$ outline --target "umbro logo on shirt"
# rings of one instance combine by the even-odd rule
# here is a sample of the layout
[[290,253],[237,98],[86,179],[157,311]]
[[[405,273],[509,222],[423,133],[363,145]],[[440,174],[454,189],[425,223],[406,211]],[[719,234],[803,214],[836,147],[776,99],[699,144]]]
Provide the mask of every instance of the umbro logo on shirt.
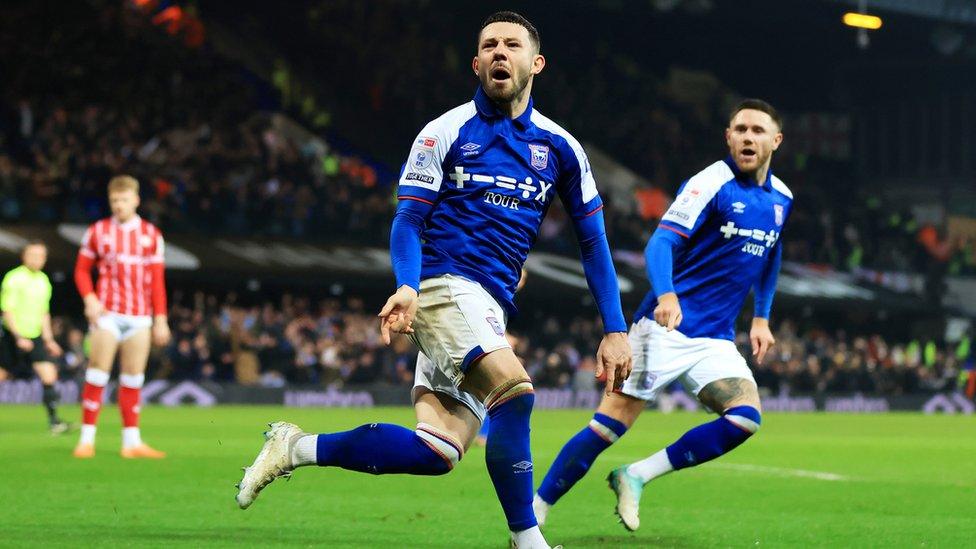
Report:
[[744,210],[746,206],[747,205],[741,202],[736,202],[732,204],[734,211],[734,213],[739,214],[744,213]]
[[464,156],[469,156],[477,154],[480,144],[469,142],[459,148],[463,151]]

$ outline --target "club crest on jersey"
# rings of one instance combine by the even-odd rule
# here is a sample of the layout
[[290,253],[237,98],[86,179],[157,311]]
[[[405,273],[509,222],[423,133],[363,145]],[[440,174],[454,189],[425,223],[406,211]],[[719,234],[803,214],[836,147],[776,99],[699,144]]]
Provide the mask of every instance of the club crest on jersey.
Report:
[[535,144],[530,144],[528,145],[531,155],[531,166],[539,170],[543,170],[547,168],[548,163],[549,149],[547,146]]
[[147,248],[152,246],[153,242],[153,238],[148,235],[142,235],[139,240],[140,247],[141,246]]
[[782,226],[784,222],[784,209],[782,205],[778,204],[773,205],[776,226]]
[[500,323],[495,316],[486,317],[486,320],[496,334],[500,336],[504,335],[504,331]]

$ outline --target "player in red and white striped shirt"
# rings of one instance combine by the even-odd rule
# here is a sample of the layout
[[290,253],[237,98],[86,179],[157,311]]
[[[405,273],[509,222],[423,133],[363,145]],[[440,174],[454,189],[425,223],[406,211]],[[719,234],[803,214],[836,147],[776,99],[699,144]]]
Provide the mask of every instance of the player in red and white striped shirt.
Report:
[[[137,179],[125,175],[114,177],[108,184],[108,195],[112,216],[92,224],[85,233],[74,273],[76,285],[85,303],[85,314],[91,324],[91,355],[82,397],[83,419],[80,441],[74,451],[74,457],[93,458],[97,418],[101,408],[104,388],[108,382],[117,351],[120,364],[118,402],[123,421],[122,458],[163,458],[166,454],[143,444],[138,426],[140,395],[151,344],[164,345],[170,340],[164,278],[164,245],[161,233],[155,226],[139,217],[136,212],[139,202],[139,185]],[[97,288],[93,284],[91,273],[93,266],[98,270]]]

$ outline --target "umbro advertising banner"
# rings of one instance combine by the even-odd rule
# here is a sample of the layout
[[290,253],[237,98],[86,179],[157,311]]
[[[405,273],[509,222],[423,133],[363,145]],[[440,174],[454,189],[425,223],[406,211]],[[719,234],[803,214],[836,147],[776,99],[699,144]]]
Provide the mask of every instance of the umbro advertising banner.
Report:
[[[147,383],[142,390],[143,405],[207,407],[222,404],[273,404],[295,407],[337,408],[411,405],[409,387],[380,384],[349,386],[343,388],[312,386],[258,387],[221,383],[153,380]],[[761,401],[765,412],[884,413],[891,411],[918,411],[930,414],[938,413],[972,415],[976,410],[976,404],[961,393],[941,393],[880,397],[857,394],[780,395],[764,396]],[[600,390],[585,391],[537,388],[535,406],[542,409],[595,409],[602,395]],[[18,381],[0,382],[0,404],[36,404],[41,402],[42,387],[39,381]],[[663,395],[653,407],[665,412],[700,410],[702,405],[682,391]],[[72,404],[79,402],[81,382],[61,381],[57,385],[63,403]],[[104,393],[106,402],[114,401],[117,387],[113,381]]]

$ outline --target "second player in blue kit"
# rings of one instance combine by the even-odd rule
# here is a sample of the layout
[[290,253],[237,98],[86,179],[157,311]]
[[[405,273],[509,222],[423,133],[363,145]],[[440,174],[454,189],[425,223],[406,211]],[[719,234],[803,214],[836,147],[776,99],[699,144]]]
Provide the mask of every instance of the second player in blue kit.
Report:
[[617,497],[617,511],[625,527],[633,531],[639,527],[638,503],[646,482],[670,472],[709,461],[735,448],[758,430],[761,420],[758,390],[749,367],[734,345],[735,321],[751,289],[756,294],[750,340],[759,363],[774,342],[768,321],[782,254],[780,238],[792,209],[792,192],[769,170],[772,155],[782,141],[782,123],[775,109],[762,100],[745,100],[734,109],[725,135],[730,154],[686,181],[647,245],[645,257],[652,288],[638,308],[629,336],[634,358],[634,370],[618,392],[605,396],[591,422],[563,447],[539,488],[533,504],[539,523],[545,522],[551,507],[586,473],[598,455],[626,433],[643,410],[670,382],[679,381],[720,418],[688,431],[674,443],[639,462],[613,470],[608,480]]

